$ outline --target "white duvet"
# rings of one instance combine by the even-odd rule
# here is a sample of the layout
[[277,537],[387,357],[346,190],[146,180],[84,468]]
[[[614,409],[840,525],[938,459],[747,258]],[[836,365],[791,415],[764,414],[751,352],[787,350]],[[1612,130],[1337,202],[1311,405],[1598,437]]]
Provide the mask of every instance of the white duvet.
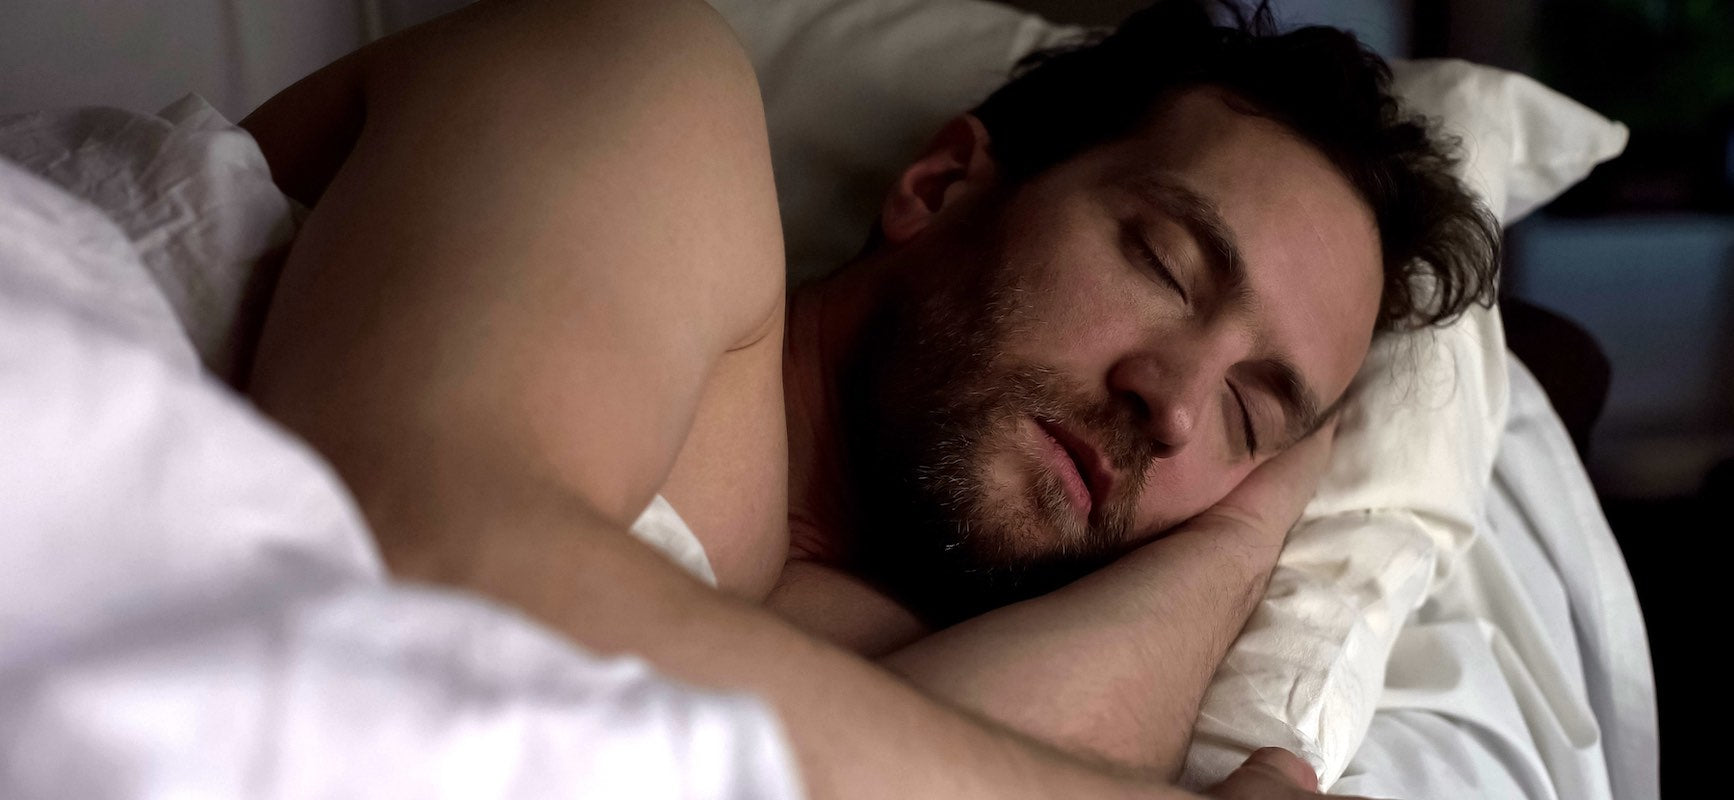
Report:
[[[335,475],[321,459],[206,372],[143,250],[226,241],[212,218],[165,213],[160,227],[126,225],[168,208],[186,210],[255,190],[244,181],[263,164],[249,139],[225,125],[216,138],[195,116],[169,120],[114,112],[94,118],[129,142],[202,141],[220,146],[186,151],[103,149],[100,137],[66,138],[42,161],[89,179],[74,188],[120,201],[112,218],[0,156],[0,596],[0,798],[364,797],[541,798],[795,798],[801,793],[775,718],[755,699],[675,686],[633,658],[600,660],[509,611],[472,597],[389,582],[360,516]],[[190,176],[156,173],[192,164],[212,168]],[[144,173],[165,179],[151,191],[135,192]],[[93,159],[132,163],[89,171]]]

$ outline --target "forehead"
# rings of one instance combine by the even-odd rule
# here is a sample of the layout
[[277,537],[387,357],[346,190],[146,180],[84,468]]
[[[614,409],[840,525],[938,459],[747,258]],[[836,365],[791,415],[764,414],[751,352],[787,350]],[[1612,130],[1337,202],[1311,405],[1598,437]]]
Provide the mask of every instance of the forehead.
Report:
[[1270,347],[1299,363],[1327,402],[1342,392],[1360,366],[1376,318],[1383,279],[1378,234],[1372,212],[1355,188],[1319,150],[1274,120],[1247,112],[1222,91],[1206,88],[1183,92],[1159,109],[1137,133],[1080,157],[1081,177],[1111,197],[1135,201],[1152,181],[1182,186],[1211,208],[1242,258],[1260,335]]
[[1125,184],[1157,178],[1176,178],[1206,199],[1234,223],[1238,236],[1253,243],[1282,234],[1300,235],[1300,240],[1330,247],[1338,257],[1378,260],[1378,234],[1371,210],[1353,186],[1318,148],[1275,120],[1251,112],[1249,106],[1221,89],[1198,88],[1181,92],[1158,108],[1135,134],[1096,150],[1098,177],[1107,184]]

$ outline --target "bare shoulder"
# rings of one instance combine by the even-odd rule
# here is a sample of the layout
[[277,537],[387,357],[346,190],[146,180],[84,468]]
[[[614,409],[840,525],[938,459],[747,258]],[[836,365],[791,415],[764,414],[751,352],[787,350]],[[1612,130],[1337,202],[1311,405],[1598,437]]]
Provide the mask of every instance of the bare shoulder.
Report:
[[705,300],[680,310],[685,325],[714,326],[723,349],[734,349],[761,332],[781,307],[783,294],[782,238],[775,205],[764,113],[754,70],[726,21],[701,0],[496,0],[476,4],[397,41],[386,40],[367,66],[366,89],[368,117],[387,117],[410,138],[457,137],[474,153],[493,140],[515,149],[521,162],[540,155],[548,160],[522,165],[543,184],[568,187],[568,196],[586,201],[547,209],[583,214],[602,199],[621,216],[643,211],[647,223],[668,223],[653,233],[679,246],[693,246],[713,257],[652,271],[634,271],[632,280],[652,291],[665,289]]
[[[779,326],[783,299],[782,241],[762,109],[751,67],[727,26],[697,0],[492,0],[383,41],[339,67],[357,70],[363,120],[297,240],[268,314],[250,387],[257,403],[330,457],[356,494],[396,569],[442,538],[463,543],[435,552],[446,568],[468,570],[462,548],[479,546],[464,527],[544,509],[568,509],[624,528],[666,484],[704,410],[739,392],[717,384],[769,327]],[[781,386],[776,377],[745,382],[761,395]]]

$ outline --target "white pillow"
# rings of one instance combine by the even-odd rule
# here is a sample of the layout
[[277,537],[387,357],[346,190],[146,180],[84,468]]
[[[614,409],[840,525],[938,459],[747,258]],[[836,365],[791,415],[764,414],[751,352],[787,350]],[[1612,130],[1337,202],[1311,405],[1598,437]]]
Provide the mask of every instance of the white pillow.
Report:
[[[1344,412],[1329,473],[1280,558],[1269,592],[1229,653],[1205,698],[1184,781],[1198,787],[1217,781],[1258,746],[1283,745],[1309,759],[1326,787],[1341,774],[1367,730],[1383,684],[1385,664],[1400,625],[1468,543],[1478,519],[1507,405],[1504,339],[1497,313],[1477,308],[1449,328],[1380,339],[1357,378]],[[858,250],[893,178],[946,119],[969,108],[999,85],[1022,54],[1080,33],[1013,9],[976,0],[710,0],[737,30],[757,68],[765,101],[792,280],[811,278],[839,266]],[[1463,176],[1502,220],[1522,215],[1550,199],[1624,148],[1626,129],[1525,77],[1454,60],[1395,64],[1396,91],[1410,108],[1436,118],[1466,146]]]
[[1463,139],[1469,159],[1463,171],[1467,181],[1505,225],[1520,220],[1587,176],[1593,167],[1622,153],[1628,139],[1627,129],[1525,75],[1452,59],[1392,62],[1394,90],[1410,108],[1440,122],[1446,131]]
[[[1339,777],[1365,736],[1382,691],[1386,662],[1402,625],[1467,548],[1476,531],[1507,410],[1508,391],[1503,332],[1497,312],[1477,307],[1448,328],[1380,339],[1370,352],[1344,409],[1328,474],[1285,547],[1265,598],[1231,649],[1206,696],[1187,765],[1186,783],[1197,786],[1213,784],[1259,746],[1282,745],[1308,758],[1327,787]],[[1552,199],[1625,146],[1627,129],[1521,75],[1453,60],[1393,63],[1394,90],[1407,106],[1434,119],[1465,145],[1460,174],[1504,223]]]

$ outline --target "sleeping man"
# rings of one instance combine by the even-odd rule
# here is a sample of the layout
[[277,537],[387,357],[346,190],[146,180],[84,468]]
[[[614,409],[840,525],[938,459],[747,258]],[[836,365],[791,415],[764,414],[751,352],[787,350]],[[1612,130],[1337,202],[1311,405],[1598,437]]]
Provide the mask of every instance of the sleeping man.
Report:
[[[1328,455],[1333,413],[1378,331],[1446,321],[1492,293],[1497,227],[1448,172],[1451,157],[1387,95],[1384,65],[1338,30],[1271,34],[1267,17],[1220,27],[1194,2],[1161,2],[1098,43],[1042,56],[977,108],[952,120],[894,182],[862,255],[823,282],[787,291],[764,119],[752,70],[724,23],[699,2],[485,2],[350,55],[278,96],[247,119],[282,188],[313,208],[275,291],[248,389],[261,407],[320,449],[352,489],[397,577],[462,587],[514,606],[597,653],[633,652],[688,684],[757,693],[778,712],[813,797],[1169,797],[1208,679],[1252,609]],[[628,531],[660,495],[701,542],[717,587],[700,584]],[[1265,751],[1214,792],[1223,797],[1298,797],[1314,784],[1301,761]]]

